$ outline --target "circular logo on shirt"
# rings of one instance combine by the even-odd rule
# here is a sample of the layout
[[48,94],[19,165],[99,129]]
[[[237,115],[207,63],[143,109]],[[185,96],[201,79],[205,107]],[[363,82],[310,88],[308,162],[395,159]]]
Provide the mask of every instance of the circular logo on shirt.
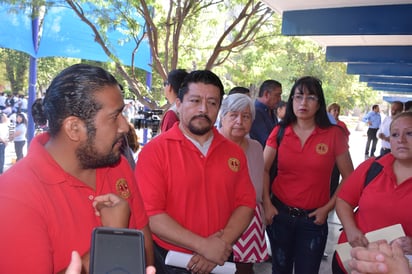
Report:
[[117,179],[116,186],[116,190],[118,195],[124,199],[126,199],[130,197],[130,193],[126,179],[122,178],[118,180]]
[[235,172],[238,172],[240,167],[240,161],[238,159],[234,158],[229,158],[228,163],[230,169]]
[[320,144],[317,144],[316,148],[316,152],[321,155],[326,154],[328,151],[328,147],[327,145],[323,143],[318,143]]

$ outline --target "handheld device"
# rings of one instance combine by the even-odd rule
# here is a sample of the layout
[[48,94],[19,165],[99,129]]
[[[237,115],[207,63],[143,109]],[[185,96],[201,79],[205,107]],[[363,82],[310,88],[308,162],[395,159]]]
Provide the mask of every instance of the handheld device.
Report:
[[140,230],[130,229],[125,229],[101,227],[96,227],[92,233],[92,237],[90,255],[90,274],[115,273],[122,273],[145,274],[144,235]]

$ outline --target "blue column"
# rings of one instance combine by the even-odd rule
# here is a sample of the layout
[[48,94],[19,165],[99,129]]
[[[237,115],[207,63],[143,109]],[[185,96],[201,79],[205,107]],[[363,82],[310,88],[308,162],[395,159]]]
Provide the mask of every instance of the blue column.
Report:
[[[37,57],[30,56],[29,78],[28,99],[28,123],[27,138],[28,146],[34,137],[35,127],[31,111],[31,107],[34,102],[36,98],[36,91],[37,69]],[[36,55],[38,50],[38,42],[39,22],[39,18],[37,17],[32,20],[32,38]]]

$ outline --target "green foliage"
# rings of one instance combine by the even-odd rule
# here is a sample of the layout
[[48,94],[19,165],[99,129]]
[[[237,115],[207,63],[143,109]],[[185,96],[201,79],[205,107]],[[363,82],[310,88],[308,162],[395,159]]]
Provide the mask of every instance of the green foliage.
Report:
[[29,56],[24,53],[15,51],[8,49],[2,49],[0,52],[0,57],[5,66],[4,76],[5,76],[10,84],[11,92],[15,94],[26,94],[28,87],[27,74],[29,62]]
[[[43,58],[38,61],[38,90],[43,91],[47,88],[49,81],[64,67],[81,61],[98,64],[113,72],[124,88],[126,98],[135,98],[144,103],[150,103],[151,108],[161,106],[166,102],[163,96],[163,81],[171,69],[182,68],[189,70],[209,68],[220,76],[227,90],[237,85],[249,87],[253,95],[265,79],[276,79],[283,84],[283,99],[287,98],[294,81],[301,76],[310,75],[315,76],[322,80],[327,103],[338,102],[342,107],[342,113],[355,108],[367,108],[371,102],[376,102],[379,94],[359,83],[356,76],[346,75],[346,64],[326,62],[324,49],[310,40],[292,37],[281,36],[281,19],[260,2],[251,0],[235,0],[231,1],[211,0],[181,0],[177,1],[153,0],[116,0],[70,1],[81,9],[85,5],[92,7],[92,11],[84,16],[94,24],[104,44],[112,54],[119,45],[110,45],[106,36],[106,30],[113,28],[121,28],[137,45],[143,36],[151,44],[153,59],[152,87],[146,87],[146,72],[137,69],[122,66],[114,57],[115,63],[98,63],[84,60],[56,58]],[[22,6],[29,6],[33,4],[45,4],[40,0],[32,1],[0,0],[0,3],[16,3]],[[27,86],[27,73],[19,73],[24,76],[20,82]],[[11,63],[2,57],[3,64]],[[4,71],[0,65],[0,72]]]

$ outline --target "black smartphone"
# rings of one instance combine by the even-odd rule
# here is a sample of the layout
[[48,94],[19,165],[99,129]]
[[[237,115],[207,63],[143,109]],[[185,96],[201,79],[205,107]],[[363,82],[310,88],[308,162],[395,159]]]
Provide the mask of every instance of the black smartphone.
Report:
[[111,273],[109,274],[122,273],[145,274],[144,235],[140,230],[130,229],[125,229],[102,227],[96,227],[92,233],[90,256],[90,274],[98,274]]

